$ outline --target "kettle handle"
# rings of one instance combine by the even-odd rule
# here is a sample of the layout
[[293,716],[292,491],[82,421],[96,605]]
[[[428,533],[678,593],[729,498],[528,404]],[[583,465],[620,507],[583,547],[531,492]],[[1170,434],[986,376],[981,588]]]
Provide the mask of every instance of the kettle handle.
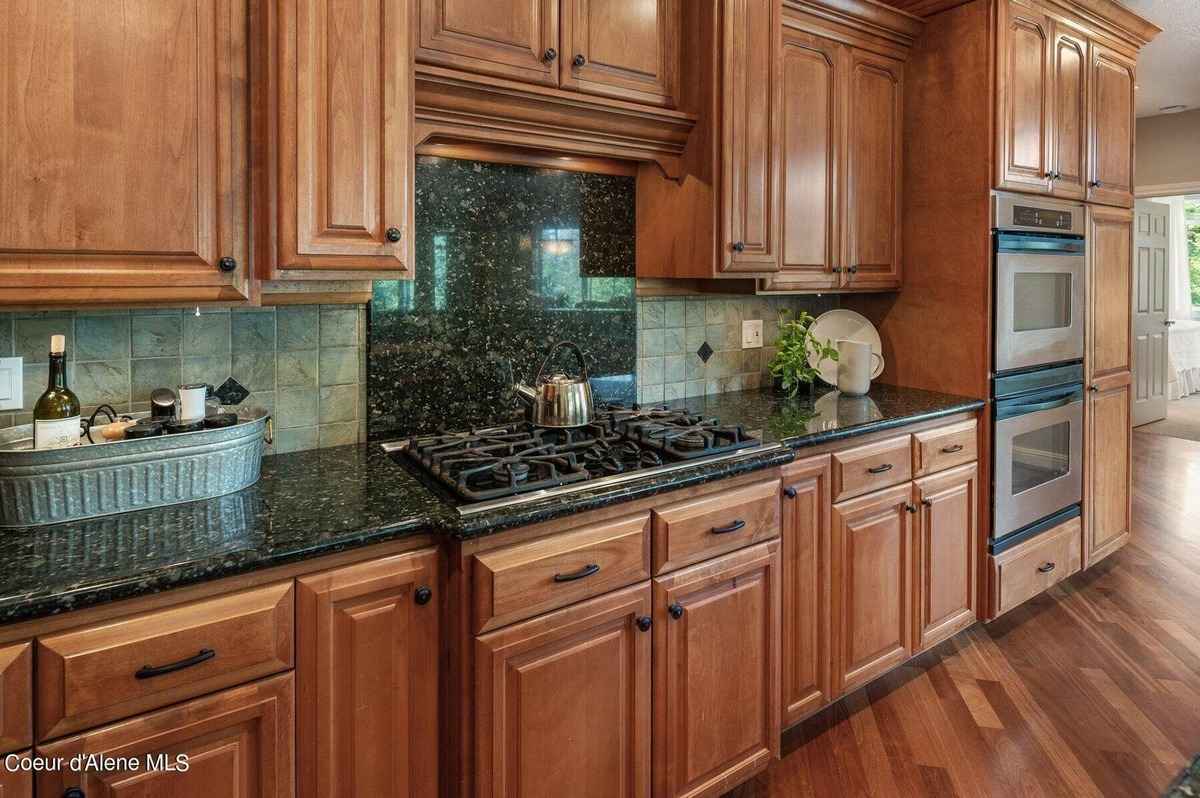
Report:
[[568,341],[560,341],[552,346],[537,373],[534,379],[534,387],[539,383],[555,353],[560,349],[565,347],[571,349],[576,356],[580,367],[580,373],[581,379],[588,380],[587,369],[584,354],[580,348],[572,342]]

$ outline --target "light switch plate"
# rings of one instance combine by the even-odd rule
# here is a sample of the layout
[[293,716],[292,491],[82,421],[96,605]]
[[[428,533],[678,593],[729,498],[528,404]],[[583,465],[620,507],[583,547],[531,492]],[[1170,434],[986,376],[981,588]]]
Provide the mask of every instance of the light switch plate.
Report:
[[0,359],[0,411],[22,409],[23,403],[23,357],[9,357]]
[[742,323],[742,349],[759,348],[763,346],[763,322],[760,318],[756,320],[744,320]]

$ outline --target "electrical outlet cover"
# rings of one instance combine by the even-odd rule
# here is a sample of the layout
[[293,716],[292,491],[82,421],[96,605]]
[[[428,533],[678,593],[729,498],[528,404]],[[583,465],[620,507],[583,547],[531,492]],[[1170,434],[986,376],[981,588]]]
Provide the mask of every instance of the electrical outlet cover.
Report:
[[23,406],[23,357],[8,357],[0,359],[0,410],[20,410]]
[[763,346],[763,322],[760,318],[755,320],[744,320],[742,323],[742,349],[759,348]]

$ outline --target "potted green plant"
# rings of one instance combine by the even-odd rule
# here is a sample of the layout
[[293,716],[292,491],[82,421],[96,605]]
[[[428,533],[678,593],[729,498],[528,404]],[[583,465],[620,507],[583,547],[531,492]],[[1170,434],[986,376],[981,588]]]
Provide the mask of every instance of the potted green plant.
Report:
[[819,376],[818,366],[826,360],[838,361],[838,353],[830,340],[820,341],[811,332],[815,318],[803,310],[792,320],[785,319],[790,313],[786,309],[780,311],[780,332],[775,344],[777,351],[768,366],[777,386],[790,396],[794,396],[806,385],[810,391],[814,380]]

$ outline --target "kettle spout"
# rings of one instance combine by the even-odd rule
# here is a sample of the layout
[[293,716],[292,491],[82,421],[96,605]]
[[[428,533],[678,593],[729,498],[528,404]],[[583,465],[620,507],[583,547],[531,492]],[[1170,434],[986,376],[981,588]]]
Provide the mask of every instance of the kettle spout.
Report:
[[526,385],[519,383],[513,383],[513,390],[517,399],[528,407],[533,407],[537,397],[536,391],[532,388]]

